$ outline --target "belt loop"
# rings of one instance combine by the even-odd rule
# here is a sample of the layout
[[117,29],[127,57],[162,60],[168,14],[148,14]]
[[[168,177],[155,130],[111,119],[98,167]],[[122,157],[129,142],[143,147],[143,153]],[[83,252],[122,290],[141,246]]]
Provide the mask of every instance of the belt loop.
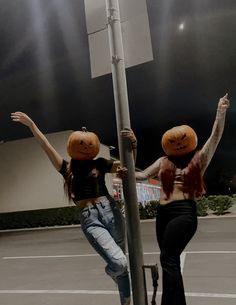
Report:
[[110,203],[110,200],[108,196],[109,195],[103,196],[106,197],[101,200],[101,205],[104,210],[105,206],[103,202],[103,200],[109,201]]
[[91,214],[91,206],[88,206],[88,216],[92,215]]

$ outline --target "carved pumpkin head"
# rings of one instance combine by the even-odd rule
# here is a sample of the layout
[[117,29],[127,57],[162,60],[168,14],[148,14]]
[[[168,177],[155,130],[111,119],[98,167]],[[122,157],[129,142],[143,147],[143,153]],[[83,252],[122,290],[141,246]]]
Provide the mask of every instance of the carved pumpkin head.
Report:
[[181,156],[189,153],[193,151],[197,146],[197,136],[195,132],[190,126],[186,125],[181,125],[172,128],[168,130],[163,134],[161,142],[164,152],[169,156]]
[[67,151],[69,155],[72,159],[83,160],[91,160],[98,154],[100,147],[100,142],[98,137],[95,133],[86,131],[86,128],[82,128],[82,131],[78,131],[72,132],[72,133],[69,137],[67,143]]

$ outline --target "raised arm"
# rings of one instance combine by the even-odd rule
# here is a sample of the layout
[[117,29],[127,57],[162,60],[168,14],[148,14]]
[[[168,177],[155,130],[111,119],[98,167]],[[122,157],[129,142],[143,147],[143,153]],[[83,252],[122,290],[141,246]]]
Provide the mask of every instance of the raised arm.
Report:
[[21,123],[29,128],[36,139],[37,141],[45,152],[53,165],[56,169],[58,171],[60,170],[62,165],[63,159],[50,143],[34,122],[29,116],[22,112],[17,111],[12,113],[11,114],[12,121]]
[[210,136],[200,151],[200,157],[202,170],[202,174],[204,173],[210,162],[213,156],[222,136],[225,124],[225,120],[226,112],[230,104],[230,102],[228,98],[228,93],[219,100],[216,115],[215,121],[213,125],[212,131]]

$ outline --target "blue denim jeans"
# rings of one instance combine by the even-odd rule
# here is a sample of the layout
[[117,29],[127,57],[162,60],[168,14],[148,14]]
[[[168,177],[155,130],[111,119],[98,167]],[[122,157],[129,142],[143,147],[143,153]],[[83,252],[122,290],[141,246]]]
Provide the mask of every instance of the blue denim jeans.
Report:
[[120,209],[112,197],[108,196],[105,199],[98,203],[82,209],[80,213],[80,219],[81,227],[88,241],[99,255],[106,261],[107,265],[105,268],[106,273],[117,283],[119,291],[121,304],[123,305],[130,304],[130,284],[127,263],[127,259],[125,253],[125,232],[124,219]]
[[160,249],[160,260],[162,268],[162,280],[163,288],[161,305],[186,305],[185,295],[183,282],[180,265],[180,256],[182,252],[195,233],[197,228],[197,222],[196,203],[192,200],[181,200],[179,201],[174,201],[162,206],[160,205],[157,212],[156,223],[156,229],[157,239]]

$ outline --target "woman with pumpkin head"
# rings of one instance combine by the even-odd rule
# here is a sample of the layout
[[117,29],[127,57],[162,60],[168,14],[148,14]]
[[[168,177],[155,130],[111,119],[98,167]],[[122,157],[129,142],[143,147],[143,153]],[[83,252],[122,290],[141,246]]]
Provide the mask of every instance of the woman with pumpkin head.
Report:
[[[69,162],[63,159],[38,128],[31,118],[22,112],[15,112],[11,114],[12,120],[28,126],[34,136],[48,157],[55,168],[64,178],[64,186],[67,196],[77,205],[80,210],[80,219],[81,227],[88,241],[101,257],[106,261],[107,265],[105,269],[106,273],[117,283],[119,290],[121,305],[130,305],[130,285],[129,276],[127,268],[127,261],[125,253],[125,238],[124,221],[122,213],[113,198],[109,194],[105,182],[105,173],[111,173],[122,172],[122,168],[119,161],[109,160],[102,158],[93,159],[98,155],[100,144],[99,139],[95,133],[86,131],[85,127],[82,131],[72,132],[68,139],[67,146],[68,155],[72,158]],[[131,129],[126,129],[122,130],[122,136],[127,137],[131,142],[132,149],[136,150],[136,139]]]
[[180,256],[182,252],[195,233],[197,228],[197,216],[195,199],[205,193],[203,175],[213,156],[220,140],[224,129],[226,112],[229,106],[228,93],[219,100],[215,121],[211,134],[206,142],[200,150],[196,150],[197,144],[197,136],[194,130],[190,126],[184,125],[175,127],[167,131],[163,134],[161,144],[166,155],[158,159],[151,165],[141,172],[136,172],[136,180],[142,180],[157,176],[161,183],[161,188],[160,203],[157,214],[156,221],[156,233],[160,251],[160,260],[162,268],[162,274],[163,288],[161,305],[186,305],[184,289],[180,265]]

